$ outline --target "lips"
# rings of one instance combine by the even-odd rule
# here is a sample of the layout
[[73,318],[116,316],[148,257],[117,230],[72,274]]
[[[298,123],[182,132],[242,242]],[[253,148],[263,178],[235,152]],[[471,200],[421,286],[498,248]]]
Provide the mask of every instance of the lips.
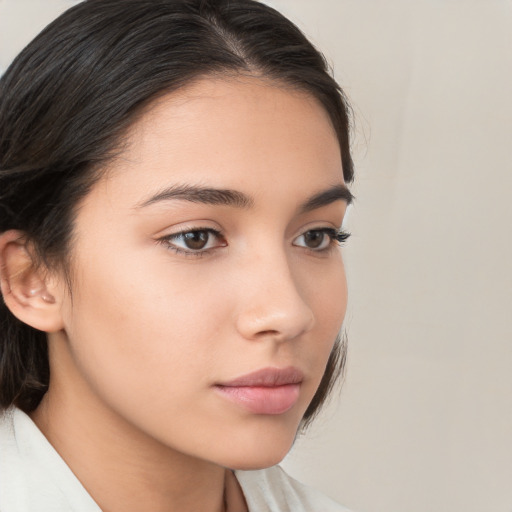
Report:
[[265,368],[229,381],[220,383],[214,386],[215,390],[224,398],[254,414],[269,415],[283,414],[294,406],[299,397],[300,387],[304,377],[301,371],[293,367],[283,369],[273,368]]

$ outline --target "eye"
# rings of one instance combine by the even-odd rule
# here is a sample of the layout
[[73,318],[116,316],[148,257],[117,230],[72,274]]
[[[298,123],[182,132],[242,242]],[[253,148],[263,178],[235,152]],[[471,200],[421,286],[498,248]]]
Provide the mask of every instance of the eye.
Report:
[[321,251],[328,250],[334,242],[342,243],[347,240],[350,235],[347,233],[330,228],[324,228],[320,229],[315,229],[307,231],[294,240],[294,245],[307,248],[311,250],[320,252]]
[[225,247],[227,244],[219,231],[209,228],[199,228],[180,232],[162,237],[159,241],[169,248],[179,253],[196,254],[200,254],[217,247]]

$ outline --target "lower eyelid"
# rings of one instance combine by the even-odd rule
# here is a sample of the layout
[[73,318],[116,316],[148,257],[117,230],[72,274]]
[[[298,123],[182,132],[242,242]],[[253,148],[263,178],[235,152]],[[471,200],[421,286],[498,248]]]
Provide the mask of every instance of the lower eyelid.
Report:
[[206,256],[210,253],[212,249],[203,250],[199,251],[195,251],[185,250],[175,246],[171,245],[167,245],[167,250],[170,250],[177,254],[182,255],[180,256],[195,258],[200,258]]

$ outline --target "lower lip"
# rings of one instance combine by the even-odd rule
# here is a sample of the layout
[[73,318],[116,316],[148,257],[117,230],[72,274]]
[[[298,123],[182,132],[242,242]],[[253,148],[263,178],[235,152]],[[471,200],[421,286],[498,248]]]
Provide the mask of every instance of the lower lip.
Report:
[[232,402],[241,406],[254,414],[271,415],[277,415],[285,413],[295,405],[299,398],[300,384],[288,384],[284,385],[271,387],[255,386],[242,386],[238,387],[216,386],[215,388],[219,393]]

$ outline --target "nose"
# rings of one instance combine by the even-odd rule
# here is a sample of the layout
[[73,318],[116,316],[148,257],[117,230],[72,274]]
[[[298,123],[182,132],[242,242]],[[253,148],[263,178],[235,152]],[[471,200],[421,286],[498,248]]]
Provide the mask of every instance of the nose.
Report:
[[243,337],[249,340],[257,340],[265,338],[270,338],[279,341],[292,340],[311,330],[315,323],[315,316],[300,287],[300,279],[294,275],[285,255],[275,256],[259,256],[252,261],[245,273],[244,285],[240,288],[242,293],[240,298],[236,321],[237,330]]

